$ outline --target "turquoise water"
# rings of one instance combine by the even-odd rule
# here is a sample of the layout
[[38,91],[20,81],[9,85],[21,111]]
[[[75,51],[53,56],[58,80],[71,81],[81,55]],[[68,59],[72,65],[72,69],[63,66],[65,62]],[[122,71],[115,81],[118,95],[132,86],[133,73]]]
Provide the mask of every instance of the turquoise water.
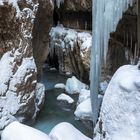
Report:
[[63,90],[60,90],[54,89],[54,85],[58,83],[65,83],[67,78],[66,77],[61,75],[56,71],[51,71],[45,70],[42,79],[42,84],[43,82],[46,88],[46,97],[44,106],[39,115],[36,121],[33,126],[34,127],[48,134],[54,126],[61,122],[68,122],[74,125],[75,127],[88,136],[92,136],[91,132],[81,123],[83,122],[77,121],[74,118],[74,112],[71,110],[67,111],[62,109],[58,103],[56,99],[59,94],[63,92]]

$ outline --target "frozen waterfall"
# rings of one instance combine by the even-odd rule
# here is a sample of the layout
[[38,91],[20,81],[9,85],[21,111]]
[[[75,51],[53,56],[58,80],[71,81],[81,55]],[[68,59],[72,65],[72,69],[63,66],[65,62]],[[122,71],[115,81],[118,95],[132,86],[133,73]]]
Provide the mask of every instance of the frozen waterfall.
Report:
[[121,18],[122,18],[123,12],[125,12],[128,8],[130,6],[133,4],[133,0],[93,0],[93,42],[93,46],[91,50],[91,69],[90,73],[91,89],[91,95],[93,114],[93,121],[94,125],[96,124],[98,116],[97,103],[98,105],[98,90],[99,80],[100,76],[101,66],[106,63],[106,57],[108,49],[108,42],[110,37],[110,33],[115,31],[118,23]]

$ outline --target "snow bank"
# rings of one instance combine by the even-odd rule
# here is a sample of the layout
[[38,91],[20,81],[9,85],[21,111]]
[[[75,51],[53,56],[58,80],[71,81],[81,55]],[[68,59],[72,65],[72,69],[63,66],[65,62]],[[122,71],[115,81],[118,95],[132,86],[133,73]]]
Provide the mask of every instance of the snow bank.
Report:
[[[102,130],[105,134],[105,139],[103,140],[139,140],[140,138],[140,122],[139,124],[140,116],[140,71],[137,66],[127,65],[120,67],[116,72],[112,78],[105,93],[101,109],[100,117],[100,121],[102,121]],[[96,134],[100,135],[99,133]],[[100,139],[95,139],[98,140]]]
[[65,85],[63,83],[59,83],[55,85],[54,88],[56,88],[65,89]]
[[61,123],[55,126],[52,130],[49,135],[52,140],[91,140],[91,139],[84,135],[72,125],[68,123],[64,122]]
[[65,101],[70,104],[74,103],[74,100],[69,96],[63,93],[61,94],[57,97],[58,102],[59,101]]
[[10,124],[3,130],[1,137],[1,140],[50,140],[50,138],[44,133],[31,127],[24,125],[18,122],[14,122]]
[[88,86],[85,84],[81,82],[74,76],[71,77],[73,78],[68,78],[67,82],[66,83],[66,89],[65,87],[66,92],[68,92],[70,94],[75,94],[80,93],[81,89],[88,89]]

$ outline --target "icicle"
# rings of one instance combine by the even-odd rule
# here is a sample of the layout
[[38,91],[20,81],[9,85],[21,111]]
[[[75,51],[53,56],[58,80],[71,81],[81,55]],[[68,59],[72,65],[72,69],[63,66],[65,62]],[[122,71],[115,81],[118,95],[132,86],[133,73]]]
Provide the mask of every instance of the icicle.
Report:
[[59,9],[60,7],[60,5],[64,3],[64,0],[56,0],[56,4]]
[[[134,0],[93,0],[93,43],[91,51],[91,67],[90,76],[91,86],[90,84],[91,92],[91,96],[93,112],[93,122],[95,125],[97,120],[98,114],[98,108],[97,110],[98,102],[98,92],[99,78],[102,64],[106,62],[106,57],[108,49],[108,42],[110,37],[110,33],[115,31],[118,23],[121,18],[122,18],[123,12],[125,12],[128,8],[130,3],[131,6],[133,1]],[[126,40],[128,46],[128,35],[126,34],[125,42]]]

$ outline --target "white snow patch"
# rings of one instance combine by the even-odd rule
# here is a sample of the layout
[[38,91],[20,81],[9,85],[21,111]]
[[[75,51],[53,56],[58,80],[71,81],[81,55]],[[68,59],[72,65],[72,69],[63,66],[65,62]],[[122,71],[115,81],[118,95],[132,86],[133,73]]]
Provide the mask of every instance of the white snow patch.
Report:
[[59,83],[55,85],[54,88],[59,88],[57,89],[61,88],[59,89],[65,89],[65,85],[63,83]]
[[10,124],[3,130],[1,137],[2,140],[50,140],[50,138],[44,133],[31,127],[25,125],[18,122],[14,122]]
[[68,78],[67,82],[66,83],[66,89],[65,87],[66,91],[67,92],[70,94],[75,94],[80,93],[81,89],[88,89],[88,86],[80,81],[74,76],[71,77],[73,78]]
[[83,134],[77,129],[72,125],[68,123],[64,122],[61,123],[55,126],[52,130],[49,135],[52,140],[92,140]]
[[57,97],[58,102],[59,101],[65,101],[69,103],[70,104],[74,103],[74,100],[69,96],[63,93],[61,94]]

